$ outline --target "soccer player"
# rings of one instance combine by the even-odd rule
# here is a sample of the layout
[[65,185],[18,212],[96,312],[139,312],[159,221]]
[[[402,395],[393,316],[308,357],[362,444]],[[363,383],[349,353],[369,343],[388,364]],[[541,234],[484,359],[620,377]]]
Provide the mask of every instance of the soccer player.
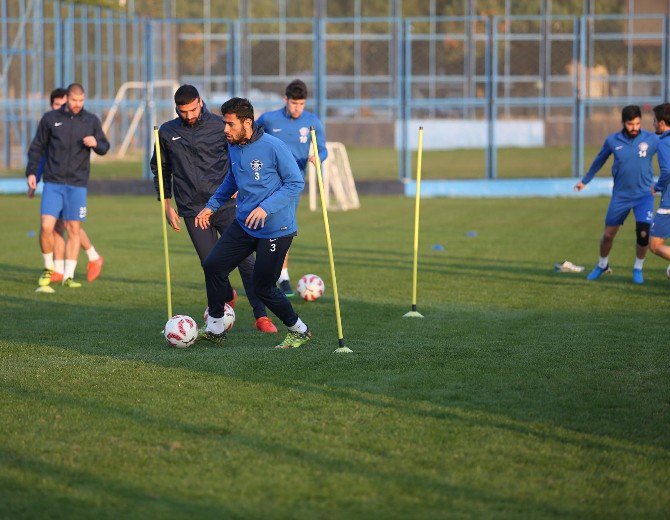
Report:
[[253,278],[256,294],[266,305],[289,329],[287,336],[276,348],[282,349],[299,347],[311,339],[311,331],[295,312],[287,297],[276,285],[284,258],[297,231],[295,200],[304,187],[304,179],[288,147],[278,139],[266,133],[254,123],[254,108],[246,98],[232,98],[222,105],[221,110],[225,125],[225,135],[229,145],[230,172],[199,214],[195,217],[195,225],[207,230],[214,214],[234,193],[238,193],[236,217],[220,238],[204,262],[209,312],[206,329],[200,333],[201,338],[223,346],[225,338],[223,318],[225,301],[233,295],[228,275],[242,260],[255,252],[256,256]]
[[631,210],[634,212],[636,223],[636,257],[632,273],[632,281],[638,285],[644,282],[642,269],[649,242],[649,231],[653,217],[654,201],[650,189],[653,181],[652,164],[652,157],[656,153],[658,140],[654,134],[641,129],[641,111],[639,106],[630,105],[623,108],[622,113],[623,129],[607,137],[601,150],[594,160],[585,176],[575,186],[575,190],[580,191],[588,184],[605,163],[610,155],[614,155],[612,170],[614,182],[611,201],[605,218],[605,228],[600,243],[600,253],[598,262],[594,269],[588,274],[587,279],[592,281],[599,279],[601,275],[609,270],[608,258],[615,236]]
[[28,188],[34,190],[38,184],[36,174],[41,158],[46,155],[44,171],[44,186],[41,203],[40,243],[44,261],[44,270],[39,280],[39,286],[49,285],[54,271],[54,229],[58,219],[62,218],[68,237],[65,250],[65,265],[62,285],[71,288],[82,287],[79,282],[73,281],[80,244],[80,233],[81,223],[86,217],[87,184],[90,174],[90,156],[91,150],[100,155],[107,153],[110,145],[102,130],[99,118],[84,109],[85,90],[79,83],[73,83],[67,87],[67,101],[60,109],[48,112],[42,117],[28,152],[28,163],[26,169]]
[[[310,127],[313,126],[316,134],[320,161],[325,161],[327,157],[326,140],[323,124],[316,115],[305,110],[305,105],[308,93],[306,84],[297,78],[286,87],[284,99],[285,106],[280,109],[262,114],[256,123],[263,128],[265,132],[283,141],[289,148],[297,163],[304,178],[308,162],[315,163],[315,158],[311,149]],[[290,279],[288,271],[288,251],[279,278],[279,285],[282,291],[289,297],[293,297],[294,293],[290,283]],[[295,199],[296,209],[299,201],[299,194]]]
[[[159,129],[165,202],[166,219],[175,231],[180,231],[180,216],[182,217],[194,247],[202,263],[217,242],[218,238],[235,218],[235,200],[229,197],[212,217],[210,229],[201,229],[195,226],[195,218],[226,177],[228,170],[228,157],[227,144],[223,136],[224,126],[222,118],[210,112],[201,98],[197,89],[191,85],[182,85],[176,91],[174,97],[178,117],[163,124]],[[237,264],[249,302],[253,309],[256,329],[268,333],[278,333],[277,329],[268,316],[264,304],[256,295],[252,278],[254,263],[254,256],[246,256]],[[156,191],[159,192],[157,160],[155,150],[151,162]],[[171,206],[173,191],[178,211]],[[233,305],[235,298],[231,295],[230,301]]]
[[[62,219],[59,218],[54,229],[54,271],[51,276],[50,283],[62,282],[65,266],[65,228]],[[104,260],[97,252],[82,226],[80,229],[81,247],[86,253],[88,257],[87,274],[88,281],[91,282],[98,278],[101,273]],[[67,90],[60,88],[55,88],[50,95],[50,102],[51,110],[59,110],[67,101]],[[36,183],[40,182],[46,162],[46,156],[43,156],[39,164],[36,174]],[[29,187],[28,192],[28,197],[33,198],[36,190]]]
[[[656,133],[659,137],[658,152],[658,159],[660,174],[658,181],[651,189],[653,193],[661,192],[661,202],[654,218],[651,230],[650,248],[653,253],[665,259],[670,261],[670,246],[666,245],[665,241],[670,235],[670,103],[664,103],[653,108],[655,117],[654,122]],[[666,274],[670,279],[670,265],[666,270]]]

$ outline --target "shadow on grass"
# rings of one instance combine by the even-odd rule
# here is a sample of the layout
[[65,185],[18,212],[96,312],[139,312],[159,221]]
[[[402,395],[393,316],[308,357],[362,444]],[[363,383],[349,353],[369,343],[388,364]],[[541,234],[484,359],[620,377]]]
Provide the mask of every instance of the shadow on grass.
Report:
[[[20,350],[25,343],[71,350],[79,353],[155,364],[164,367],[192,370],[326,395],[419,416],[429,416],[439,420],[473,421],[453,413],[453,409],[484,411],[494,417],[476,419],[484,425],[584,446],[612,449],[611,443],[594,437],[589,439],[553,432],[540,431],[533,425],[548,424],[592,436],[599,436],[668,449],[670,438],[661,434],[669,425],[655,424],[652,417],[662,417],[663,398],[669,386],[662,383],[669,355],[644,337],[618,344],[591,325],[609,315],[543,311],[459,311],[451,313],[448,326],[440,322],[441,316],[426,306],[427,321],[400,320],[404,308],[344,300],[350,317],[346,327],[357,332],[352,356],[336,356],[330,352],[337,346],[331,317],[310,320],[317,335],[307,349],[285,352],[272,351],[278,337],[234,330],[229,337],[231,348],[217,349],[205,348],[199,344],[185,351],[167,349],[157,331],[164,318],[163,311],[140,308],[92,307],[11,297],[5,300],[6,319],[16,320],[18,326],[6,332],[2,342]],[[650,363],[660,385],[647,387],[643,406],[632,393],[639,373]],[[623,326],[647,324],[647,338],[662,337],[663,325],[653,329],[654,319],[643,313],[631,313],[622,318]],[[49,330],[25,334],[30,316],[48,317]],[[71,322],[96,324],[87,331],[73,330]],[[120,312],[124,317],[122,339],[118,334]],[[374,396],[393,398],[393,402],[382,401]],[[433,408],[421,407],[419,403],[430,403]],[[32,309],[28,318],[23,314],[26,308]],[[141,338],[129,343],[126,338]]]

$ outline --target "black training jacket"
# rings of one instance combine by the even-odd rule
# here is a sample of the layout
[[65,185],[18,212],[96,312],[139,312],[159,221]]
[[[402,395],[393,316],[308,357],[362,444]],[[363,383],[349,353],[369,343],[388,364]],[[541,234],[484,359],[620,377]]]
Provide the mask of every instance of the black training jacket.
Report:
[[[222,118],[212,113],[203,105],[201,116],[191,128],[178,117],[161,125],[159,132],[159,137],[165,198],[174,198],[180,215],[188,217],[196,216],[204,207],[211,196],[221,184],[228,170],[228,156],[227,143],[224,133],[224,123]],[[151,161],[151,168],[154,175],[154,187],[159,194],[156,154],[155,149]],[[234,205],[234,199],[229,203]]]
[[76,116],[67,110],[67,104],[59,109],[45,113],[40,122],[28,152],[28,162],[25,175],[36,174],[41,158],[46,155],[46,161],[43,176],[43,181],[74,186],[87,186],[90,173],[90,148],[83,145],[83,137],[92,136],[97,140],[97,144],[93,151],[100,155],[106,154],[110,147],[109,143],[102,129],[100,121],[97,116],[83,109]]

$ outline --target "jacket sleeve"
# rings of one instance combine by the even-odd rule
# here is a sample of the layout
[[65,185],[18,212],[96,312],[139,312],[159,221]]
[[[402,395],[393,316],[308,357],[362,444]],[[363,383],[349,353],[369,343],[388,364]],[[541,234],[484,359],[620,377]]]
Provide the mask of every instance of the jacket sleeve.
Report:
[[28,151],[28,163],[27,163],[25,175],[37,174],[40,163],[45,154],[50,133],[48,124],[43,117],[40,121],[34,137]]
[[608,140],[606,139],[600,151],[592,163],[588,171],[582,179],[582,183],[587,184],[591,181],[596,174],[602,167],[605,163],[611,154],[611,149],[609,145]]
[[207,202],[206,207],[215,212],[226,202],[230,200],[231,197],[238,189],[233,173],[229,170],[228,174],[225,176],[224,180]]
[[269,215],[275,213],[290,203],[294,198],[299,196],[304,187],[304,180],[297,163],[289,149],[283,142],[277,142],[274,148],[276,164],[277,170],[282,182],[282,186],[269,197],[258,205],[265,210]]
[[[168,199],[172,199],[172,180],[171,161],[169,157],[170,151],[166,145],[159,129],[159,142],[161,154],[161,163],[163,180],[164,198]],[[152,157],[150,161],[150,167],[153,174],[154,175],[153,180],[157,196],[157,200],[160,200],[160,196],[156,150],[154,145]]]
[[657,152],[658,154],[657,158],[660,171],[660,175],[658,181],[655,185],[655,191],[663,192],[666,188],[670,179],[670,145],[666,146],[662,143],[659,143]]
[[107,138],[102,129],[101,123],[97,116],[94,116],[94,130],[93,135],[97,141],[97,145],[93,149],[94,152],[99,155],[105,155],[108,151],[110,147],[110,144]]
[[324,127],[320,120],[317,118],[315,118],[314,127],[317,140],[317,144],[318,148],[319,158],[321,162],[325,161],[327,159],[328,155],[326,143],[326,137]]

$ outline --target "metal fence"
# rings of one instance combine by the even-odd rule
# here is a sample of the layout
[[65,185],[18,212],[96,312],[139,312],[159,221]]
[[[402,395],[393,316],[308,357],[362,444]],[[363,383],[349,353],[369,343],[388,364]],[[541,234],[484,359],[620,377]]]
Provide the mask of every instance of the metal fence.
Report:
[[[670,99],[668,49],[670,42],[668,15],[496,16],[234,19],[141,19],[98,8],[63,3],[21,0],[10,14],[6,0],[0,4],[0,41],[3,123],[0,133],[4,168],[22,167],[28,146],[51,89],[77,80],[87,88],[87,106],[107,121],[113,149],[147,157],[151,146],[151,126],[173,117],[172,84],[194,83],[213,108],[232,95],[247,95],[260,112],[281,105],[284,85],[299,76],[311,87],[308,105],[325,121],[329,138],[351,145],[397,149],[399,178],[410,178],[414,131],[421,124],[432,127],[427,151],[456,148],[472,148],[481,178],[515,176],[514,168],[497,150],[512,147],[553,147],[561,151],[550,175],[578,175],[583,171],[585,146],[598,145],[606,134],[617,129],[620,107],[630,103],[648,107]],[[444,177],[460,176],[445,164]]]

